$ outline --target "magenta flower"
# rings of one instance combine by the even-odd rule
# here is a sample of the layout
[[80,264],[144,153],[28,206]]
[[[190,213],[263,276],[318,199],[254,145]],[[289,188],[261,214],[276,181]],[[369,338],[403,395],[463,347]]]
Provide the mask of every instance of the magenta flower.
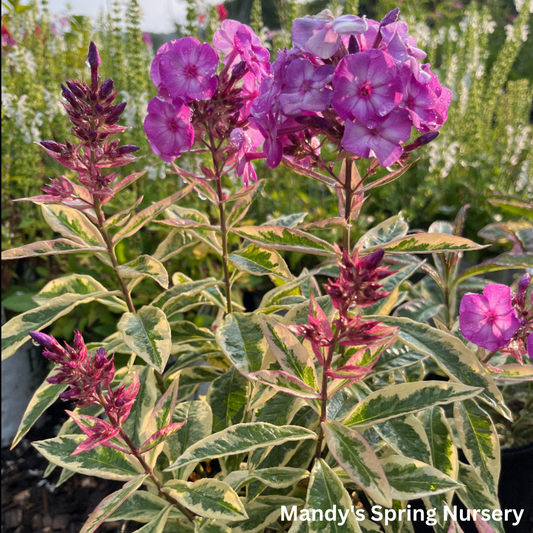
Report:
[[344,57],[337,66],[333,79],[334,89],[332,99],[332,105],[335,110],[342,118],[346,119],[353,115],[356,119],[371,126],[375,123],[377,118],[385,116],[401,102],[403,95],[401,79],[398,75],[396,66],[391,56],[379,50],[372,49],[367,51]]
[[365,158],[369,158],[372,151],[378,159],[379,163],[383,168],[393,164],[401,157],[403,150],[400,144],[410,138],[411,130],[411,123],[407,111],[400,109],[395,109],[385,117],[379,120],[374,128],[369,128],[362,123],[358,121],[353,122],[349,120],[346,121],[344,135],[342,141],[342,147],[355,154]]
[[335,70],[333,66],[329,65],[323,65],[316,67],[308,59],[300,58],[291,62],[285,71],[286,85],[280,96],[280,102],[283,113],[287,115],[299,114],[305,111],[312,111],[314,112],[323,111],[328,108],[330,102],[332,90],[324,86],[331,81]]
[[335,19],[329,10],[325,10],[315,16],[307,16],[303,18],[298,18],[294,20],[292,28],[292,36],[294,44],[301,49],[323,59],[327,59],[333,56],[339,50],[341,43],[341,38],[345,36],[361,34],[367,30],[367,24],[366,20],[354,15],[344,15]]
[[263,146],[263,151],[266,155],[267,165],[271,169],[275,168],[280,164],[283,153],[283,146],[282,141],[277,137],[278,127],[277,122],[274,116],[270,114],[263,118],[251,118],[249,122],[254,124],[265,139]]
[[163,54],[159,62],[159,73],[162,82],[172,98],[179,98],[187,102],[194,100],[206,100],[212,97],[218,85],[216,74],[219,62],[218,54],[210,44],[202,43],[192,37],[187,37],[178,40]]
[[179,41],[176,40],[172,40],[165,43],[159,48],[151,66],[150,74],[152,82],[158,87],[162,84],[161,74],[159,69],[161,60],[163,56],[167,51],[171,50],[174,45]]
[[257,128],[253,124],[245,130],[240,128],[234,129],[230,135],[230,139],[232,143],[238,150],[236,157],[237,166],[235,172],[237,176],[242,177],[243,185],[247,188],[250,184],[251,180],[257,182],[257,176],[254,168],[251,162],[257,152],[257,149],[263,141],[263,137]]
[[430,80],[427,87],[434,93],[436,101],[432,109],[436,116],[436,125],[433,127],[425,127],[423,123],[420,131],[428,131],[428,129],[437,130],[447,119],[447,112],[452,99],[452,93],[450,89],[442,87],[437,77],[430,71],[429,64],[426,64],[422,66],[421,72],[424,72],[430,76]]
[[119,428],[112,425],[98,418],[92,416],[74,413],[70,411],[66,411],[68,415],[72,418],[88,438],[79,445],[71,455],[75,455],[95,448],[101,445],[125,451],[123,448],[110,444],[108,441],[119,434]]
[[172,104],[164,101],[157,96],[149,102],[148,109],[148,114],[145,119],[144,124],[144,128],[152,149],[155,154],[161,156],[164,161],[171,162],[185,152],[192,146],[194,139],[194,131],[193,127],[190,123],[190,110],[188,106],[178,100],[176,107]]
[[421,131],[427,131],[427,129],[437,129],[437,114],[433,109],[437,102],[437,98],[434,92],[430,88],[428,83],[424,84],[417,81],[411,70],[408,66],[404,65],[402,72],[402,77],[404,88],[404,98],[400,106],[405,108],[408,112],[414,127]]
[[499,350],[509,343],[521,325],[517,313],[512,304],[512,296],[510,288],[501,284],[489,284],[484,288],[483,295],[467,293],[461,301],[459,321],[461,332],[466,339],[479,346],[491,351]]

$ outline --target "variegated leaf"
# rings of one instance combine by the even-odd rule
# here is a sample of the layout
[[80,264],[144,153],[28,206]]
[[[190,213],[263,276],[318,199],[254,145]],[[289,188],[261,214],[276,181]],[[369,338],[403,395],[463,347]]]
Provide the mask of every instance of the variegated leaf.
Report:
[[86,435],[66,435],[54,438],[31,443],[46,459],[57,465],[72,471],[86,475],[100,477],[105,479],[129,481],[132,477],[138,477],[142,470],[141,465],[135,466],[135,459],[131,459],[120,451],[103,446],[72,456],[72,452],[86,439]]
[[395,500],[408,500],[421,498],[442,493],[459,488],[462,485],[437,469],[423,462],[397,455],[391,455],[381,460],[381,463],[392,490],[392,495]]
[[332,245],[325,241],[305,232],[298,230],[281,226],[271,225],[269,226],[245,226],[237,228],[233,228],[232,231],[241,237],[259,246],[280,250],[286,250],[324,256],[335,257],[335,252]]
[[354,407],[343,423],[347,426],[365,426],[377,424],[399,416],[404,416],[434,406],[464,400],[480,394],[481,389],[467,386],[459,383],[436,381],[418,382],[392,385],[370,394]]
[[220,432],[214,434],[193,445],[165,471],[171,471],[187,464],[251,451],[259,448],[278,445],[290,441],[297,441],[309,439],[316,439],[316,434],[312,431],[297,426],[275,426],[262,422],[257,423],[239,424],[230,427]]
[[[24,413],[15,437],[12,442],[11,449],[15,447],[47,408],[51,406],[58,398],[60,393],[64,391],[68,386],[64,384],[51,384],[44,380],[34,394]],[[56,373],[55,368],[48,374],[47,378]]]
[[308,213],[306,212],[302,212],[298,213],[294,213],[287,215],[283,215],[279,217],[270,219],[260,225],[261,227],[268,226],[280,226],[290,228],[294,228],[303,222],[306,217]]
[[300,293],[304,285],[310,278],[310,274],[303,274],[298,278],[280,285],[269,291],[264,295],[258,309],[266,310],[278,307],[291,306],[294,302],[292,301],[295,297],[298,304],[305,299]]
[[504,403],[502,394],[475,354],[464,345],[459,339],[452,335],[424,324],[415,322],[407,318],[385,317],[380,317],[384,325],[400,327],[399,338],[402,342],[415,351],[431,357],[446,374],[452,379],[474,387],[481,387],[485,390],[480,394],[480,399],[490,405],[508,419],[512,420],[512,415]]
[[67,294],[52,299],[43,305],[39,307],[18,315],[6,323],[2,328],[2,360],[6,359],[15,353],[17,349],[30,339],[29,334],[30,331],[40,331],[57,320],[59,318],[67,314],[78,305],[85,304],[104,297],[109,297],[121,294],[120,291],[102,291],[87,295]]
[[159,285],[166,289],[169,283],[168,274],[162,263],[153,257],[148,255],[141,255],[134,260],[128,263],[119,266],[118,271],[120,275],[123,279],[136,279],[142,277],[148,277],[155,280]]
[[319,393],[314,389],[295,376],[286,372],[277,370],[261,370],[245,375],[250,379],[268,385],[276,390],[302,398],[309,399],[319,399]]
[[231,253],[228,258],[235,268],[256,276],[273,275],[283,280],[290,280],[292,276],[284,260],[280,254],[274,250],[263,249],[253,244],[242,250]]
[[202,479],[194,483],[178,480],[171,480],[166,482],[162,490],[172,496],[187,508],[200,516],[208,518],[227,520],[242,520],[248,518],[244,507],[237,494],[233,491],[229,485],[221,481],[213,479]]
[[44,219],[51,228],[56,232],[82,245],[107,249],[106,244],[98,229],[89,220],[84,214],[77,210],[65,206],[61,204],[43,204],[41,207]]
[[497,495],[497,490],[500,471],[500,449],[498,433],[490,416],[471,399],[454,405],[454,416],[455,424],[463,452],[471,465],[492,494]]
[[107,252],[107,248],[100,246],[89,246],[85,244],[81,244],[68,239],[60,238],[53,240],[36,242],[32,243],[8,250],[3,251],[1,256],[2,260],[9,260],[30,257],[34,257],[52,255],[58,255],[76,253],[84,253]]
[[409,227],[401,212],[397,215],[389,218],[375,226],[361,237],[355,246],[360,246],[364,249],[372,247],[378,247],[393,240],[406,235]]
[[378,433],[397,453],[406,457],[421,460],[426,463],[431,464],[431,451],[426,433],[424,427],[418,419],[413,415],[409,415],[405,417],[399,417],[391,419],[386,422],[375,425],[374,428]]
[[193,367],[184,368],[166,377],[167,382],[179,378],[180,384],[178,395],[178,402],[180,402],[191,396],[196,390],[200,384],[206,383],[210,383],[221,376],[221,370],[210,366],[191,366]]
[[198,239],[186,232],[175,229],[174,228],[159,245],[153,255],[153,257],[163,263],[175,255],[180,254],[184,250],[194,245],[198,242]]
[[267,344],[261,326],[259,315],[255,314],[232,313],[226,316],[224,324],[217,328],[215,336],[218,344],[220,348],[226,356],[240,372],[246,373],[260,370],[262,366],[263,361],[267,348]]
[[[187,321],[174,321],[170,323],[172,346],[192,342],[205,341],[205,342],[215,340],[215,334],[206,328],[196,326],[193,322]],[[162,312],[164,317],[164,313]]]
[[134,532],[135,533],[163,533],[169,516],[173,509],[173,505],[168,504],[161,512],[148,523]]
[[181,276],[177,276],[178,272],[172,276],[173,287],[159,295],[152,303],[153,306],[160,308],[164,310],[169,305],[177,298],[190,297],[196,296],[206,289],[216,285],[219,283],[215,278],[208,278],[198,281],[193,281]]
[[349,429],[336,421],[329,420],[322,423],[326,441],[330,452],[352,481],[357,485],[371,498],[378,504],[387,507],[391,507],[392,503],[391,490],[383,469],[373,449],[368,443],[357,431]]
[[129,348],[157,371],[161,373],[163,372],[171,352],[172,345],[171,336],[171,329],[166,316],[163,311],[153,306],[144,306],[136,314],[132,313],[125,313],[122,317],[117,326],[118,330],[122,332],[124,341]]
[[224,521],[209,519],[204,518],[195,522],[195,533],[232,533],[232,530],[228,526],[224,524]]
[[103,499],[89,516],[79,533],[93,533],[112,513],[140,487],[147,476],[147,474],[143,474],[132,479],[125,484],[123,488],[111,494]]
[[286,488],[294,485],[303,479],[309,476],[309,472],[304,469],[285,467],[272,467],[263,469],[255,470],[251,473],[247,470],[243,471],[235,471],[230,473],[224,480],[233,490],[237,491],[254,480],[259,480],[267,486],[276,489]]
[[480,250],[488,246],[478,244],[466,238],[457,236],[437,233],[420,233],[397,238],[388,243],[371,246],[366,249],[370,252],[380,247],[390,254],[424,254],[429,253]]
[[426,322],[431,318],[437,315],[445,307],[441,304],[437,304],[423,299],[414,299],[403,304],[396,309],[393,316],[408,318],[416,322]]
[[[309,522],[309,531],[312,533],[360,533],[360,529],[355,519],[355,515],[349,511],[351,511],[352,502],[342,482],[324,460],[320,459],[315,461],[310,478],[305,509],[300,514],[300,518],[305,511],[319,510],[322,511],[322,517]],[[326,511],[333,509],[335,505],[338,510],[344,511],[348,510],[346,522],[342,525],[335,520],[329,522],[326,518]]]
[[318,390],[318,380],[314,364],[313,365],[314,358],[290,331],[284,326],[280,324],[273,319],[262,315],[261,318],[261,327],[270,348],[274,356],[284,371],[295,376],[313,389]]

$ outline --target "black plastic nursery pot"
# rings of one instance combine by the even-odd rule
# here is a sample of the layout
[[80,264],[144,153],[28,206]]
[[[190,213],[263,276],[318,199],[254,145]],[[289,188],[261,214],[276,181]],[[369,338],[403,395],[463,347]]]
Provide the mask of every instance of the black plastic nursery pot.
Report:
[[[502,522],[506,533],[533,533],[533,442],[525,446],[518,448],[503,449],[501,453],[501,472],[499,484],[499,498],[502,511],[514,509],[520,512],[523,508],[524,512],[518,525],[513,525],[513,522]],[[423,522],[413,522],[415,533],[434,533],[434,529]],[[473,521],[467,522],[459,521],[461,527],[465,533],[478,533]],[[422,500],[410,501],[412,508],[425,509]],[[452,503],[459,509],[465,509],[456,495]]]

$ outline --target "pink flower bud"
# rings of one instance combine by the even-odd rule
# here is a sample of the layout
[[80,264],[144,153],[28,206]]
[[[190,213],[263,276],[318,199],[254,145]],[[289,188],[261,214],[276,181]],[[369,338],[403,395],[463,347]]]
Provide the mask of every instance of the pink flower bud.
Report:
[[102,97],[105,98],[111,94],[113,92],[114,88],[114,83],[113,79],[109,78],[103,82],[101,86],[100,91]]
[[399,8],[395,8],[384,16],[382,20],[380,22],[380,26],[383,27],[388,25],[397,21],[399,14],[400,10]]

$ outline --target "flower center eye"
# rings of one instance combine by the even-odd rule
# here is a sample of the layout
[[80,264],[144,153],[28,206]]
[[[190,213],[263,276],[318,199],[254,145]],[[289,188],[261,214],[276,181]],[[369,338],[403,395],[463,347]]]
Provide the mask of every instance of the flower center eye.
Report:
[[304,93],[306,93],[310,91],[311,89],[311,84],[309,80],[305,80],[307,81],[304,81],[301,87],[301,91]]
[[495,315],[494,311],[490,311],[488,315],[487,316],[487,321],[492,324],[496,319],[496,315]]
[[174,130],[174,131],[178,129],[178,124],[174,121],[176,120],[172,120],[168,123],[168,127],[172,130]]
[[370,93],[370,88],[369,84],[365,84],[359,88],[360,96],[365,97],[369,95]]
[[190,65],[186,67],[185,71],[185,75],[190,78],[192,78],[196,76],[197,74],[197,70],[195,66],[194,65]]

